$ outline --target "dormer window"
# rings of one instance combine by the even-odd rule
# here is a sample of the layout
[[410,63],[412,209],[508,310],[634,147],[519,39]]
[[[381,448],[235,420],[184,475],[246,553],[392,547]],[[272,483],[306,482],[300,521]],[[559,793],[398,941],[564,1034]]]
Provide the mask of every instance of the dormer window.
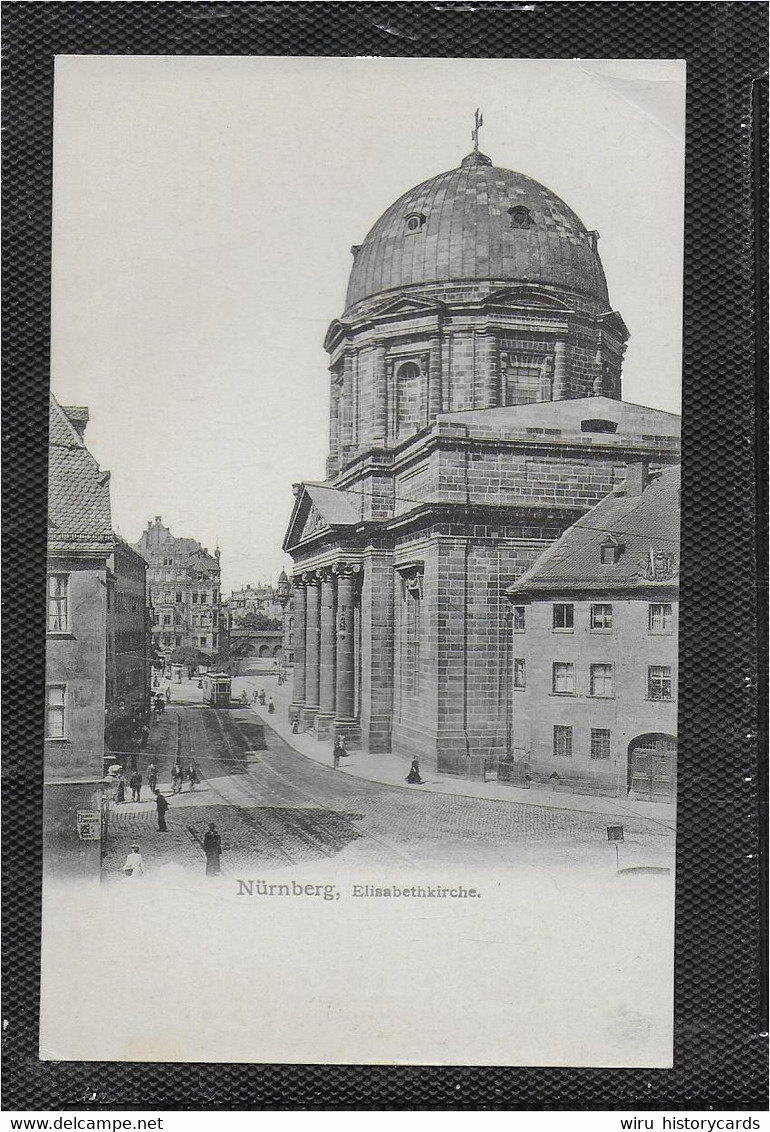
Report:
[[604,565],[614,565],[619,561],[623,548],[612,535],[608,535],[602,542],[600,546],[600,562]]
[[419,212],[411,212],[404,217],[406,234],[415,234],[421,231],[426,221],[426,216]]
[[508,209],[508,214],[511,219],[510,225],[512,228],[527,229],[531,227],[534,223],[529,209],[522,205],[515,205]]

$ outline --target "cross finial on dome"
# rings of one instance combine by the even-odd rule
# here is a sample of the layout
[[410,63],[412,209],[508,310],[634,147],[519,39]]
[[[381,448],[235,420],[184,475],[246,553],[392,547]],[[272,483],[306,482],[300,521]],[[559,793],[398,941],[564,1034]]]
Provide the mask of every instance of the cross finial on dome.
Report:
[[475,111],[475,126],[472,132],[472,138],[474,145],[474,152],[479,152],[479,131],[483,124],[483,116],[478,107]]

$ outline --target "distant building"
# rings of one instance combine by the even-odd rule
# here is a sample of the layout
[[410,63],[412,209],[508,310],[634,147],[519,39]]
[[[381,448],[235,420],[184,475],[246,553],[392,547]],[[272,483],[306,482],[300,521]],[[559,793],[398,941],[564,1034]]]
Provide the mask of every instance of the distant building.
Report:
[[106,756],[115,756],[108,761],[125,762],[125,753],[131,749],[137,729],[144,715],[149,711],[151,654],[151,615],[147,600],[147,564],[144,558],[123,540],[115,537],[112,556],[108,561],[108,652],[105,731]]
[[588,792],[653,801],[673,801],[676,787],[677,635],[679,568],[679,468],[668,468],[651,478],[647,463],[628,468],[624,486],[602,500],[541,555],[536,564],[507,590],[511,612],[509,717],[514,761],[527,763],[532,781]]
[[259,614],[276,621],[282,621],[283,609],[278,600],[276,588],[268,583],[263,583],[253,587],[249,584],[239,590],[233,590],[226,602],[232,625],[235,626],[249,614]]
[[160,516],[156,516],[153,522],[149,522],[135,548],[149,565],[149,587],[153,616],[152,635],[154,651],[167,665],[176,647],[191,647],[212,657],[219,652],[221,624],[220,554],[217,548],[213,555],[195,539],[174,537],[162,523]]
[[114,734],[115,713],[124,712],[121,743],[135,743],[139,719],[148,695],[147,661],[149,654],[143,563],[112,531],[108,472],[103,472],[83,441],[89,413],[85,407],[62,408],[52,396],[50,402],[47,568],[47,626],[44,761],[44,860],[47,874],[100,876],[100,843],[106,831],[105,730]]

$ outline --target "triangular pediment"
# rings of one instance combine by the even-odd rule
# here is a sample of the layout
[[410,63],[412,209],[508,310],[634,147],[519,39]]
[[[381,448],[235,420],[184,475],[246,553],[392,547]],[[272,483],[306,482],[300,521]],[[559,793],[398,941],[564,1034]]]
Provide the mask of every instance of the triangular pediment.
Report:
[[571,312],[575,309],[562,299],[543,289],[529,285],[514,287],[508,287],[493,292],[483,300],[483,306],[509,309],[514,308],[518,309],[525,308],[541,311]]
[[300,545],[333,532],[356,526],[360,520],[355,498],[350,497],[346,492],[338,490],[327,484],[303,484],[299,485],[294,507],[282,548],[289,553]]
[[395,317],[402,317],[412,315],[435,315],[444,310],[444,304],[436,300],[421,298],[402,294],[389,299],[371,313],[370,318],[374,320]]

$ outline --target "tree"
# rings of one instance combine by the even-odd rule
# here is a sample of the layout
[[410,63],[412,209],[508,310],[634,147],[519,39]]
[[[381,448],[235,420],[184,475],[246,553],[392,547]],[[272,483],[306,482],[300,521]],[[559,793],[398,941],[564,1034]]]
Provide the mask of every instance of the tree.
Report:
[[189,670],[193,670],[202,665],[210,666],[212,657],[208,654],[192,646],[180,646],[175,648],[171,655],[171,663],[184,666]]
[[249,629],[265,631],[280,631],[282,627],[280,619],[272,618],[260,612],[254,612],[250,611],[243,617],[234,622],[233,628],[242,629]]

